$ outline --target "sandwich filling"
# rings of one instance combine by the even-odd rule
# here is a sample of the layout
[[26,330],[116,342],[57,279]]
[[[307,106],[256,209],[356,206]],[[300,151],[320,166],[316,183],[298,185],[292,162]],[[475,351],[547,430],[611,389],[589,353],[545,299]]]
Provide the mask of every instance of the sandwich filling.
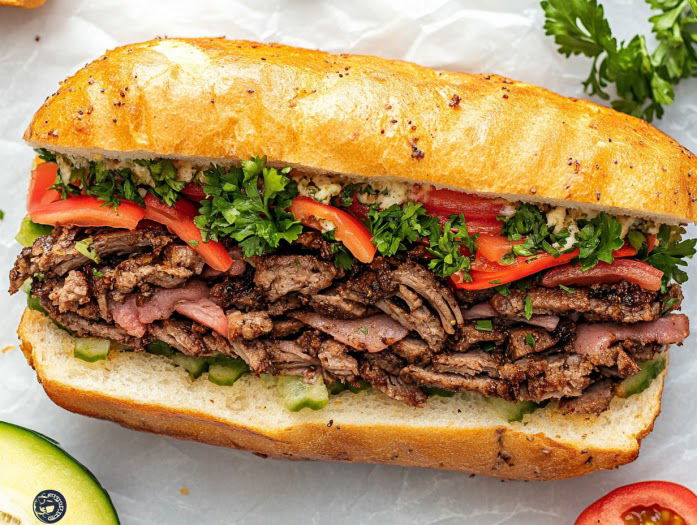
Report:
[[167,159],[125,161],[73,158],[40,150],[43,161],[33,173],[23,237],[26,245],[9,276],[11,294],[24,286],[33,305],[76,336],[105,338],[126,351],[142,351],[162,344],[188,356],[230,356],[243,360],[251,373],[301,377],[308,384],[324,383],[332,391],[369,386],[410,405],[422,406],[430,395],[469,391],[534,407],[553,401],[566,413],[598,413],[607,409],[614,395],[631,395],[652,378],[669,344],[680,344],[690,332],[687,317],[680,313],[685,260],[694,254],[696,240],[683,240],[683,228],[632,217],[490,198],[423,185],[310,174],[268,167],[264,158],[255,158],[235,166],[201,166]]

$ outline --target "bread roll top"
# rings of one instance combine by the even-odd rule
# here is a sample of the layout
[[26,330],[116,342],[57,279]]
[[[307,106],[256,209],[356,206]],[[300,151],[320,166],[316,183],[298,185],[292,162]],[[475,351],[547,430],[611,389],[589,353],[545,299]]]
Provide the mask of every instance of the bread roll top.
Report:
[[672,139],[644,121],[583,100],[563,97],[539,87],[494,75],[479,75],[435,70],[405,62],[367,56],[337,55],[280,45],[208,38],[155,40],[114,49],[69,77],[36,113],[24,136],[32,146],[90,158],[99,155],[116,159],[170,157],[205,162],[233,162],[255,155],[267,155],[271,164],[290,165],[311,173],[334,173],[375,178],[389,177],[511,199],[606,210],[612,213],[645,217],[669,224],[696,220],[697,157]]

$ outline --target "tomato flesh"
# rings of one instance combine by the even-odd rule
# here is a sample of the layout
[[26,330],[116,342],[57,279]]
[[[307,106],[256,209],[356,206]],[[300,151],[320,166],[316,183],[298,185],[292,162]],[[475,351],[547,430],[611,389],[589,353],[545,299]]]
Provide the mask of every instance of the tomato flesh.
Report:
[[[576,520],[574,525],[625,525],[629,524],[638,525],[644,523],[674,523],[678,525],[697,523],[697,496],[688,488],[675,483],[663,481],[646,481],[623,486],[612,491],[586,508]],[[664,521],[649,521],[661,518]],[[668,517],[671,521],[666,521]]]
[[669,509],[664,508],[658,505],[654,505],[649,507],[639,506],[631,509],[622,516],[625,524],[630,525],[644,525],[653,524],[676,525],[685,525],[685,520],[678,514]]
[[334,232],[335,238],[343,243],[356,259],[363,263],[369,263],[373,261],[377,249],[372,242],[372,234],[360,221],[351,215],[333,206],[322,204],[309,197],[299,196],[294,199],[289,209],[295,218],[307,226],[317,229],[321,229],[318,219],[326,220],[334,224],[335,228]]
[[58,191],[50,188],[55,182],[57,178],[58,168],[57,164],[52,162],[45,162],[38,165],[32,174],[27,204],[27,210],[30,211],[40,205],[48,204],[60,199],[60,195]]
[[226,271],[232,266],[232,259],[230,255],[220,242],[213,241],[204,242],[199,229],[194,223],[193,219],[198,213],[195,205],[185,199],[180,199],[171,207],[161,202],[150,193],[145,198],[145,218],[162,224],[188,244],[204,259],[209,266],[219,271]]
[[448,216],[462,213],[467,219],[486,218],[494,219],[511,205],[507,202],[501,199],[488,198],[453,190],[431,188],[425,191],[415,185],[414,194],[415,200],[422,203],[429,214],[435,216]]
[[57,225],[61,224],[84,227],[108,227],[130,229],[135,229],[138,223],[144,216],[145,212],[141,207],[130,201],[122,200],[117,208],[109,205],[93,196],[77,196],[34,206],[28,211],[32,221],[39,224]]

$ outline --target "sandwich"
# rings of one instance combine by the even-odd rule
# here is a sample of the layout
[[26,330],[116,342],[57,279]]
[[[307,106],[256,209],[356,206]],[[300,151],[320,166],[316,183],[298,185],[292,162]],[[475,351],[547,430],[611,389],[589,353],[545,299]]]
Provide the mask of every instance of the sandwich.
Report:
[[539,87],[501,77],[433,70],[405,62],[226,39],[161,39],[113,49],[69,78],[37,111],[23,138],[37,153],[18,241],[25,245],[10,273],[10,293],[25,290],[28,304],[18,331],[23,351],[50,398],[68,410],[154,433],[242,449],[277,458],[357,461],[458,470],[513,479],[560,479],[632,462],[659,412],[669,345],[680,345],[689,334],[689,319],[680,313],[686,261],[695,253],[695,239],[683,238],[683,225],[696,219],[696,156],[648,123],[587,101],[562,97]]

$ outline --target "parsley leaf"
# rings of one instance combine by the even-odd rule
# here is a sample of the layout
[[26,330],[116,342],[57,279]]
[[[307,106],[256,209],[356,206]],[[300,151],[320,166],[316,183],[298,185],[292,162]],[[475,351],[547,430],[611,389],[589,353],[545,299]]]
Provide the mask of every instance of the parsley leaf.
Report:
[[686,258],[690,258],[694,256],[696,252],[697,239],[680,240],[679,235],[682,231],[677,228],[666,225],[662,225],[657,236],[658,244],[644,259],[650,265],[660,270],[664,273],[662,280],[662,291],[665,292],[668,285],[673,280],[680,285],[688,279],[687,273],[678,266],[687,266]]
[[55,162],[56,160],[56,155],[52,152],[46,149],[42,148],[37,148],[39,149],[35,149],[35,151],[39,157],[39,158],[45,162]]
[[565,229],[557,233],[552,233],[548,228],[545,214],[537,207],[531,204],[523,203],[511,217],[505,219],[502,232],[509,240],[514,241],[524,239],[522,243],[513,245],[511,254],[506,254],[498,263],[503,264],[513,264],[516,256],[523,256],[527,257],[536,255],[540,252],[544,251],[556,257],[563,253],[555,247],[564,244],[564,240],[569,237],[569,232]]
[[531,333],[527,333],[525,337],[525,343],[529,346],[533,348],[535,347],[536,343],[535,337]]
[[98,253],[92,247],[93,240],[92,237],[88,237],[80,241],[76,242],[75,247],[76,251],[81,254],[90,259],[96,263],[100,263],[100,258]]
[[574,295],[576,292],[576,290],[567,286],[561,284],[557,286],[567,293],[571,295]]
[[439,227],[437,219],[428,215],[421,204],[410,201],[401,206],[395,204],[381,211],[376,205],[371,206],[368,215],[368,226],[373,236],[373,242],[381,254],[387,256],[392,256],[400,251],[409,249],[410,245],[418,239],[429,236],[432,230]]
[[524,315],[527,320],[530,320],[533,314],[533,308],[532,301],[530,295],[526,295],[524,301]]
[[323,233],[324,238],[330,241],[332,252],[334,255],[334,266],[339,269],[349,270],[353,267],[354,260],[352,255],[348,250],[343,243],[336,241],[335,236],[335,230],[331,230]]
[[181,191],[187,183],[176,180],[177,172],[171,160],[165,159],[156,161],[140,160],[136,161],[137,164],[147,167],[154,182],[154,186],[148,188],[150,192],[163,202],[169,206],[173,206],[179,198]]
[[545,31],[547,35],[553,36],[560,52],[566,56],[582,54],[593,59],[589,76],[583,84],[588,93],[609,100],[611,95],[604,89],[610,84],[614,84],[617,97],[611,103],[614,108],[650,121],[656,115],[659,119],[663,114],[663,105],[673,104],[674,96],[673,85],[678,83],[681,79],[697,75],[697,41],[695,28],[697,4],[694,0],[647,0],[651,7],[660,11],[649,19],[659,46],[649,55],[644,35],[637,35],[627,42],[618,42],[613,36],[602,6],[595,0],[543,0],[541,5],[545,13]]
[[468,272],[470,268],[471,260],[469,256],[463,254],[461,248],[465,247],[469,253],[475,253],[475,242],[476,236],[469,236],[463,214],[451,216],[442,229],[437,221],[431,225],[431,231],[429,237],[429,246],[427,250],[434,258],[429,262],[428,268],[440,277],[447,277],[459,271],[463,271],[469,278]]
[[282,241],[293,242],[302,231],[302,226],[287,209],[297,193],[297,184],[286,176],[291,168],[286,168],[280,171],[266,167],[266,157],[256,157],[242,163],[242,167],[232,167],[228,169],[218,166],[214,166],[204,172],[206,179],[203,191],[211,198],[200,202],[199,215],[193,220],[201,231],[204,241],[210,239],[217,240],[228,237],[238,241],[246,257],[265,254],[278,247]]
[[493,325],[492,320],[488,319],[482,319],[480,320],[476,320],[474,324],[476,329],[480,331],[489,331],[489,332],[493,331]]
[[340,206],[347,207],[352,206],[354,195],[357,193],[365,195],[375,195],[379,192],[370,185],[362,183],[350,183],[343,187],[339,199]]
[[94,196],[101,200],[105,201],[105,205],[118,207],[121,198],[133,201],[144,206],[144,201],[133,179],[133,173],[128,169],[108,170],[104,161],[91,161],[87,170],[76,176],[81,178],[80,185],[83,189],[85,194]]
[[620,223],[614,218],[604,212],[592,219],[579,221],[580,230],[578,234],[579,261],[584,271],[594,266],[600,261],[608,263],[612,263],[614,259],[613,252],[619,249],[623,246],[624,242],[621,236],[622,227]]

